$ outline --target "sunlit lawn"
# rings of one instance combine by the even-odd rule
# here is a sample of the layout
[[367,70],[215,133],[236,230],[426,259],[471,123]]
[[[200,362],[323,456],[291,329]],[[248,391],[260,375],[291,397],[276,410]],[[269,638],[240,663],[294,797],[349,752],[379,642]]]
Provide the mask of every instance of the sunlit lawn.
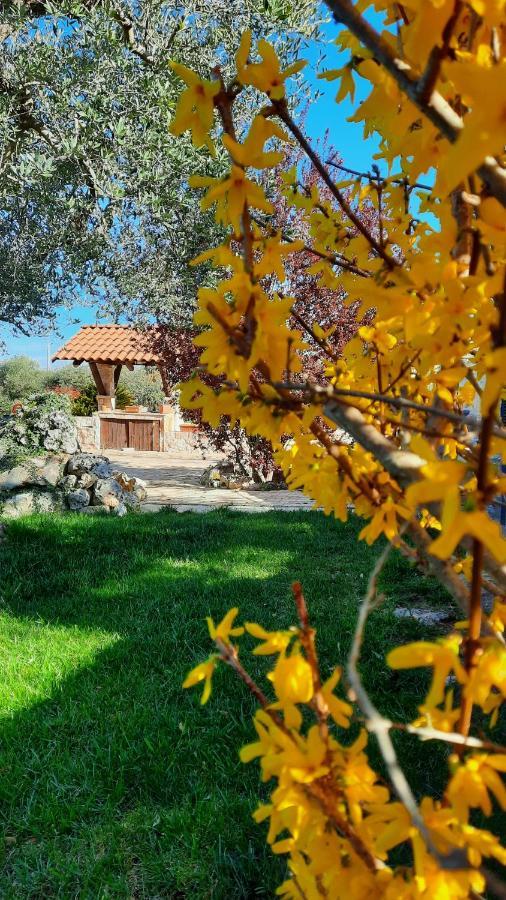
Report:
[[[266,826],[256,826],[250,817],[258,799],[258,768],[239,764],[237,748],[252,737],[252,702],[229,670],[218,673],[212,700],[202,709],[198,693],[180,690],[185,672],[210,652],[204,615],[220,618],[231,605],[240,605],[242,617],[271,627],[288,625],[294,618],[289,584],[296,578],[302,580],[315,626],[321,629],[319,645],[324,671],[344,660],[354,627],[357,607],[377,550],[355,542],[357,523],[342,525],[315,513],[246,515],[230,512],[180,515],[172,512],[107,520],[78,517],[35,517],[10,524],[8,540],[0,546],[0,649],[2,672],[0,683],[0,810],[4,835],[0,894],[1,898],[208,898],[270,896],[283,875],[283,860],[273,860],[264,844]],[[393,617],[394,604],[446,603],[435,583],[416,573],[394,556],[382,580],[387,602],[371,619],[363,654],[365,679],[382,710],[400,719],[412,718],[426,683],[422,671],[394,673],[384,668],[384,653],[395,643],[428,634],[425,626]],[[445,766],[441,753],[428,766],[425,748],[401,738],[412,781],[419,792],[444,779]]]

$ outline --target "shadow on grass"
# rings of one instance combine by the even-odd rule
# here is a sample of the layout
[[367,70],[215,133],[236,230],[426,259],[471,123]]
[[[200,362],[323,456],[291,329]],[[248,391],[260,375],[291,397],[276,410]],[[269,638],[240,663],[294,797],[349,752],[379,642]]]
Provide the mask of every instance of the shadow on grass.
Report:
[[[202,516],[172,512],[100,521],[76,516],[27,519],[11,524],[8,541],[0,550],[2,568],[3,654],[14,659],[0,732],[0,801],[5,839],[0,896],[13,898],[178,897],[269,897],[283,876],[283,862],[272,858],[264,843],[265,831],[250,820],[259,795],[257,767],[239,765],[236,749],[253,737],[251,701],[229,671],[218,671],[213,699],[203,710],[195,693],[180,690],[187,669],[209,654],[210,646],[203,618],[210,613],[217,620],[233,605],[241,606],[241,616],[280,628],[294,621],[289,585],[296,577],[303,582],[316,628],[321,627],[320,650],[324,669],[344,660],[354,627],[357,607],[377,551],[355,543],[357,522],[344,526],[315,513],[243,515],[221,511]],[[423,675],[391,672],[384,667],[384,654],[392,644],[427,634],[415,621],[397,622],[388,606],[376,615],[364,648],[364,675],[380,707],[394,717],[411,718],[427,684]],[[394,559],[384,578],[389,601],[434,590],[434,585]],[[445,775],[440,756],[431,772],[410,744],[410,773],[420,792]],[[251,669],[258,676],[266,662],[253,658]]]

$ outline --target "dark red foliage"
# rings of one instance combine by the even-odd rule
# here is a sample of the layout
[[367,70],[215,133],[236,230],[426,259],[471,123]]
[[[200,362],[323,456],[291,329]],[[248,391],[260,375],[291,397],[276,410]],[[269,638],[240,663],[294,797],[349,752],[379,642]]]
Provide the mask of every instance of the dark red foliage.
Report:
[[[334,331],[328,340],[335,353],[340,354],[347,343],[354,337],[359,326],[370,319],[369,315],[362,323],[358,303],[347,306],[345,302],[346,295],[344,290],[333,290],[320,286],[318,276],[308,271],[314,264],[319,262],[319,257],[307,248],[288,256],[286,263],[287,284],[283,286],[283,292],[295,299],[293,308],[298,317],[291,321],[292,328],[302,329],[300,318],[309,326],[317,324],[326,331],[334,326]],[[276,184],[274,194],[269,191],[269,197],[275,208],[275,213],[271,221],[272,226],[293,239],[303,240],[309,247],[312,242],[308,226],[302,211],[287,204],[280,189],[282,172],[276,172]],[[335,210],[336,202],[330,191],[313,165],[306,158],[302,149],[296,144],[289,151],[283,167],[283,172],[293,167],[297,171],[299,190],[309,195],[315,186],[323,203],[329,202]],[[304,362],[305,375],[319,376],[322,370],[320,349],[306,331],[304,336],[311,349],[307,352]],[[315,147],[317,153],[324,162],[330,159],[336,164],[342,160],[339,154],[329,143],[327,134],[323,139],[316,142]],[[359,214],[374,231],[374,210],[366,207]]]
[[69,386],[59,386],[57,385],[50,388],[50,392],[61,395],[67,395],[71,400],[75,400],[81,395],[81,391],[76,388]]
[[222,453],[233,466],[237,473],[249,477],[257,483],[269,482],[279,485],[284,485],[284,480],[281,468],[275,465],[270,442],[261,437],[248,435],[237,423],[231,429],[229,420],[224,417],[218,428],[212,428],[207,422],[201,422],[199,434],[200,438],[199,443],[203,450],[210,448],[217,452]]
[[[319,258],[309,249],[304,249],[286,258],[286,282],[281,286],[268,279],[263,280],[266,291],[277,289],[294,298],[292,326],[300,330],[305,322],[310,327],[316,323],[325,330],[335,327],[329,341],[335,353],[340,354],[347,342],[353,338],[359,326],[359,303],[347,308],[344,293],[319,286],[317,276],[308,271]],[[160,325],[153,332],[153,346],[163,359],[160,371],[166,396],[170,398],[179,383],[188,379],[197,368],[200,352],[192,343],[197,329],[176,330]],[[231,461],[239,465],[239,459],[248,468],[259,472],[259,480],[269,477],[275,469],[270,444],[263,439],[247,437],[237,425],[233,430],[225,419],[217,429],[211,428],[207,423],[201,422],[202,435],[215,450],[225,453]],[[293,208],[285,200],[281,191],[281,169],[264,185],[275,208],[275,214],[265,225],[280,231],[284,238],[299,239],[310,245],[311,239],[308,226],[301,211]],[[306,159],[300,147],[296,146],[289,150],[283,171],[295,166],[301,189],[309,193],[314,184],[318,187],[322,201],[329,201],[335,209],[335,200],[316,170]],[[322,374],[321,349],[306,331],[304,335],[309,347],[304,359],[304,373],[318,379]],[[317,151],[322,159],[339,162],[340,157],[325,138],[317,144]],[[373,211],[366,208],[362,214],[374,228]],[[201,373],[202,379],[210,384],[220,384],[216,378]],[[193,411],[185,411],[186,418],[199,422],[199,415]]]
[[159,367],[164,391],[167,398],[171,398],[179,383],[187,380],[198,366],[200,349],[192,343],[197,334],[197,329],[187,329],[175,330],[160,324],[156,329],[151,330],[152,338],[150,345],[155,352],[160,355],[163,361]]

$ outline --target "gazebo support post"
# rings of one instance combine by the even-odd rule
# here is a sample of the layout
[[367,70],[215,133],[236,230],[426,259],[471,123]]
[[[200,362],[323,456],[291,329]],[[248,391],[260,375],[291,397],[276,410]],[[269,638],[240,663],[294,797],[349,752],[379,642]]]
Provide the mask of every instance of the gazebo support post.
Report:
[[89,361],[91,372],[97,388],[97,401],[99,411],[115,410],[115,398],[116,388],[121,370],[121,364],[117,365],[110,363],[101,363]]

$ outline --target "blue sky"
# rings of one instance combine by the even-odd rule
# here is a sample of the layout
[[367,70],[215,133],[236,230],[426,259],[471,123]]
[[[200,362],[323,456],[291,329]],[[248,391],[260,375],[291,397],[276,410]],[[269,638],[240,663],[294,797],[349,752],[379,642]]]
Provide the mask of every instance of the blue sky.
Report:
[[[310,106],[306,121],[306,130],[311,140],[315,141],[329,130],[331,142],[341,154],[344,164],[359,170],[367,170],[377,149],[377,142],[374,137],[364,141],[361,124],[347,122],[357,103],[365,98],[368,86],[360,79],[356,79],[357,89],[354,105],[348,99],[337,106],[335,98],[339,83],[316,79],[316,67],[323,50],[325,57],[319,68],[339,68],[346,59],[332,42],[338,33],[336,25],[329,24],[325,29],[325,44],[314,45],[306,55],[309,63],[304,72],[309,83],[321,93],[319,100]],[[81,305],[78,301],[72,310],[62,308],[58,312],[57,331],[48,337],[15,337],[0,326],[0,339],[4,342],[6,350],[2,358],[18,355],[27,355],[37,360],[41,366],[46,366],[48,342],[52,353],[67,339],[78,330],[79,324],[88,324],[96,322],[96,309]],[[101,319],[102,324],[107,320]]]
[[[312,46],[311,51],[307,56],[308,65],[304,71],[306,79],[313,88],[322,93],[317,102],[311,104],[306,122],[306,127],[309,137],[315,140],[323,136],[328,128],[331,142],[340,153],[344,164],[364,172],[370,168],[373,156],[379,147],[376,136],[363,140],[363,125],[347,121],[349,117],[356,111],[357,105],[365,99],[370,89],[365,80],[355,77],[356,92],[354,102],[348,97],[339,104],[335,104],[335,97],[339,87],[339,81],[329,81],[318,79],[317,74],[323,70],[339,68],[349,60],[349,52],[344,53],[339,51],[334,42],[339,32],[338,28],[333,22],[324,27],[324,42],[323,49],[321,42]],[[374,17],[370,21],[378,27],[379,17]]]

